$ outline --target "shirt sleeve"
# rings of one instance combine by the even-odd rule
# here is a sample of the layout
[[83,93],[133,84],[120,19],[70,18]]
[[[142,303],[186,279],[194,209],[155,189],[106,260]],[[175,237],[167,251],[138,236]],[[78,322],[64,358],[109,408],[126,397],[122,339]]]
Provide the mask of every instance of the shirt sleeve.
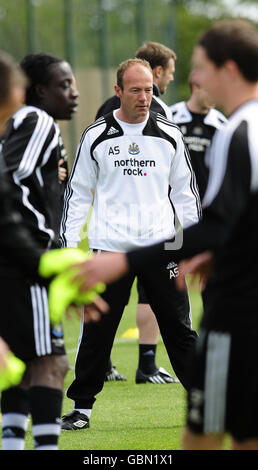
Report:
[[172,163],[170,173],[170,187],[171,185],[170,197],[180,223],[181,227],[186,228],[191,225],[197,223],[201,216],[201,203],[195,176],[194,172],[192,168],[188,151],[183,141],[181,133],[179,133],[175,154]]
[[91,145],[87,134],[82,140],[77,150],[77,154],[75,160],[67,185],[64,197],[64,206],[61,224],[60,234],[61,246],[77,247],[80,241],[80,230],[85,222],[94,198],[94,192],[97,180],[98,168],[96,161],[92,158],[90,150]]
[[38,272],[39,261],[43,251],[36,243],[24,223],[20,215],[15,211],[13,203],[13,195],[5,173],[5,168],[2,156],[0,153],[0,187],[1,201],[0,210],[1,214],[0,221],[0,232],[1,236],[0,251],[1,255],[13,262],[19,269],[24,271],[29,278],[34,281],[38,281],[41,280]]
[[30,112],[20,123],[14,123],[14,131],[9,138],[6,139],[3,148],[3,152],[7,171],[11,175],[15,176],[20,180],[28,178],[33,172],[38,165],[42,164],[41,158],[46,150],[50,151],[58,145],[58,132],[55,126],[52,118],[45,113]]
[[56,197],[60,191],[58,186],[51,182],[57,183],[58,171],[56,154],[58,146],[58,133],[53,120],[48,114],[41,110],[28,112],[23,116],[21,111],[21,118],[17,117],[13,121],[10,133],[6,139],[3,146],[3,154],[9,181],[15,196],[15,201],[17,205],[17,211],[21,212],[26,220],[26,225],[30,227],[38,241],[40,238],[43,246],[48,248],[53,242],[55,238],[55,231],[57,228],[55,224],[55,207],[56,201],[51,198]]

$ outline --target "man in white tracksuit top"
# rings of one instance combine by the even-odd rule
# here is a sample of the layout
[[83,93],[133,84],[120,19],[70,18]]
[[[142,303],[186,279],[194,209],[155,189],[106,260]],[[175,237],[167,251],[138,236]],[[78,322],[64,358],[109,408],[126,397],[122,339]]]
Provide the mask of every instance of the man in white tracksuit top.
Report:
[[[88,233],[90,250],[99,251],[124,252],[173,237],[178,222],[184,228],[197,222],[201,214],[199,194],[187,149],[184,144],[182,134],[178,127],[159,114],[149,111],[152,94],[152,73],[148,63],[139,59],[132,59],[123,63],[118,69],[115,90],[121,101],[120,108],[99,119],[85,130],[81,139],[66,191],[61,228],[62,246],[77,246],[80,241],[80,231],[93,204]],[[162,337],[174,370],[183,385],[187,388],[187,373],[188,359],[197,335],[191,328],[190,309],[187,291],[177,292],[174,282],[178,267],[171,257],[171,262],[159,270],[154,270],[144,274],[140,272],[132,273],[108,287],[103,296],[111,310],[97,323],[86,324],[81,334],[76,363],[76,376],[67,393],[68,397],[74,400],[75,410],[63,418],[63,429],[73,429],[89,426],[89,417],[96,395],[103,387],[106,369],[117,328],[125,306],[128,301],[132,284],[136,274],[142,283],[158,321]]]

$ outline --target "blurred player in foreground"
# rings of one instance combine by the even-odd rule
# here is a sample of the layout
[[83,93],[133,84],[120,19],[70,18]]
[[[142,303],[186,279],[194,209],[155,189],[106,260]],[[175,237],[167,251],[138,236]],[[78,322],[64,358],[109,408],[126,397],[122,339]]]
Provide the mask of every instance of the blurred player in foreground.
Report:
[[[0,145],[0,181],[1,203],[0,207],[1,215],[1,239],[0,248],[1,254],[7,251],[9,258],[17,258],[26,271],[29,272],[32,264],[25,259],[28,254],[28,246],[32,253],[33,245],[28,244],[28,240],[29,236],[13,206],[12,195],[6,178],[4,175],[5,167],[2,154],[2,142]],[[14,62],[11,57],[4,52],[0,50],[0,139],[3,139],[6,129],[6,124],[8,120],[17,109],[21,106],[24,99],[26,81],[25,77]],[[7,368],[7,360],[10,350],[4,339],[0,338],[0,364],[2,369]],[[40,256],[40,252],[36,251],[36,256]],[[33,272],[35,267],[32,267]]]
[[[40,254],[54,247],[59,233],[58,223],[60,211],[60,187],[58,181],[58,162],[60,158],[59,130],[54,120],[69,118],[77,105],[77,93],[73,87],[72,71],[68,63],[61,59],[45,54],[25,56],[21,66],[28,79],[25,104],[13,115],[4,138],[3,153],[12,196],[15,200],[16,211],[22,219],[30,236],[26,245],[27,249],[23,249],[24,265],[14,255],[17,250],[14,239],[12,239],[12,256],[6,251],[0,257],[1,299],[6,311],[0,317],[0,331],[11,350],[26,363],[27,368],[21,383],[17,386],[3,391],[1,397],[3,450],[20,450],[24,448],[24,440],[28,422],[28,413],[32,415],[32,432],[36,450],[57,450],[60,427],[60,420],[63,392],[63,380],[68,368],[68,363],[65,351],[61,326],[53,328],[50,323],[47,290],[38,273],[39,261],[38,252],[34,252],[34,245],[38,246]],[[23,267],[27,265],[32,266],[31,271]]]
[[[204,283],[206,300],[200,333],[191,370],[188,398],[188,417],[183,439],[183,449],[222,449],[224,433],[232,435],[232,449],[258,449],[258,376],[256,369],[258,350],[258,321],[257,312],[258,296],[257,281],[258,259],[257,243],[258,233],[258,135],[257,131],[258,113],[258,32],[250,23],[240,20],[227,20],[214,24],[200,39],[195,50],[193,62],[200,86],[206,89],[212,100],[222,108],[229,120],[214,136],[210,157],[212,164],[208,186],[203,202],[204,207],[202,220],[197,224],[183,231],[183,247],[173,253],[173,259],[180,261],[178,283],[180,288],[185,285],[184,275],[190,272],[200,273]],[[140,269],[147,270],[167,261],[171,254],[164,247],[164,242],[126,254],[107,254],[81,265],[80,279],[84,279],[84,289],[98,281],[111,282],[131,270]]]

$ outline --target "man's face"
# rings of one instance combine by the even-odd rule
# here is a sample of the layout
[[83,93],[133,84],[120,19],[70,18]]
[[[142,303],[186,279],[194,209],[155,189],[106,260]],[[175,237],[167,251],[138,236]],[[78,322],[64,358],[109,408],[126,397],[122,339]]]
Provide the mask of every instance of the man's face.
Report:
[[151,104],[153,88],[153,79],[151,71],[146,67],[139,64],[135,64],[130,67],[124,72],[123,79],[123,89],[122,89],[116,85],[115,90],[117,95],[120,99],[121,103],[121,110],[123,117],[126,122],[133,123],[143,122],[146,118]]
[[204,48],[200,46],[197,46],[194,51],[193,56],[193,66],[195,73],[196,80],[197,80],[200,87],[208,98],[210,103],[216,103],[216,106],[222,106],[224,101],[223,90],[223,67],[217,67],[208,57]]
[[41,86],[41,104],[43,109],[56,120],[70,120],[74,112],[76,112],[78,105],[78,98],[79,94],[77,90],[75,80],[71,68],[67,62],[61,62],[56,64],[51,65],[51,77],[50,83],[46,86]]
[[161,70],[160,76],[157,80],[157,84],[159,87],[160,93],[163,94],[165,93],[167,88],[168,84],[174,80],[175,66],[175,62],[173,58],[170,58],[167,66],[165,69],[161,67],[160,72]]

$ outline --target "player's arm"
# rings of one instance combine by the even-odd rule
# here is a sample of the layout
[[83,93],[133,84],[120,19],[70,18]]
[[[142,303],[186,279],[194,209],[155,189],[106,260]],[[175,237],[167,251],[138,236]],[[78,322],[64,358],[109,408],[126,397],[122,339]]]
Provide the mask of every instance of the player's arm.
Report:
[[5,216],[1,215],[0,229],[1,237],[1,252],[4,256],[15,264],[19,268],[23,270],[25,275],[31,280],[42,280],[38,273],[38,269],[40,257],[43,253],[42,249],[38,247],[30,233],[24,225],[19,215],[13,212]]
[[42,161],[39,159],[43,148],[47,149],[49,152],[58,145],[58,133],[52,117],[43,112],[29,112],[21,121],[16,117],[13,121],[13,130],[7,138],[3,147],[3,154],[7,172],[16,183],[30,176],[38,165],[42,165]]
[[[28,111],[24,117],[21,110],[14,117],[12,130],[6,140],[3,147],[3,154],[6,167],[6,170],[18,210],[26,209],[26,223],[33,224],[36,231],[43,232],[47,240],[54,240],[54,232],[46,220],[45,215],[38,205],[34,204],[33,194],[30,194],[27,181],[34,178],[35,183],[41,191],[42,168],[47,162],[43,160],[43,156],[48,156],[55,152],[58,144],[58,133],[54,123],[53,118],[43,111]],[[57,162],[56,164],[56,173],[57,171]]]
[[44,251],[38,244],[22,217],[18,208],[23,204],[23,180],[30,176],[34,171],[37,165],[42,164],[39,157],[43,145],[50,152],[57,146],[57,134],[53,119],[45,113],[41,113],[31,112],[24,116],[24,120],[13,121],[13,128],[6,140],[3,147],[3,154],[0,160],[0,181],[1,202],[0,209],[1,213],[0,222],[1,244],[0,250],[7,259],[24,272],[24,273],[30,280],[47,283],[38,275],[39,260]]
[[177,214],[181,227],[185,228],[197,222],[201,216],[201,205],[198,188],[194,172],[192,168],[189,153],[185,145],[180,131],[178,131],[178,136],[176,144],[176,150],[172,160],[170,175],[170,184],[171,188],[170,197]]
[[0,229],[1,239],[0,250],[2,255],[7,259],[14,262],[15,265],[22,269],[27,276],[34,280],[39,280],[38,269],[39,261],[42,251],[37,245],[25,225],[19,213],[17,213],[13,203],[13,192],[5,175],[3,169],[3,161],[0,155],[0,158],[0,224]]
[[93,196],[97,178],[97,166],[92,157],[90,151],[90,141],[87,135],[82,140],[77,150],[77,154],[71,172],[67,185],[64,197],[64,205],[60,233],[61,243],[63,247],[77,247],[80,240],[80,231],[85,221],[93,200]]

